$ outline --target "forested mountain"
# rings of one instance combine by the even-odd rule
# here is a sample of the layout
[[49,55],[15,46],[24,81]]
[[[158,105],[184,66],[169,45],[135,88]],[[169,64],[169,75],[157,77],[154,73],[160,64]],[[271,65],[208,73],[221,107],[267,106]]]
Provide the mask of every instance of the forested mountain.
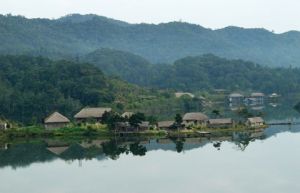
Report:
[[149,72],[151,72],[152,65],[145,59],[139,56],[135,55],[131,53],[115,50],[109,49],[105,49],[103,48],[88,54],[80,59],[81,61],[90,63],[95,65],[101,69],[105,73],[109,75],[113,75],[118,76],[123,79],[135,84],[145,85],[149,84],[149,80],[145,77],[149,77]]
[[67,58],[80,57],[101,48],[111,48],[130,52],[141,56],[153,63],[171,63],[176,60],[188,56],[195,56],[210,53],[227,58],[249,60],[263,65],[274,66],[300,66],[300,33],[295,31],[279,34],[275,34],[263,29],[246,29],[234,27],[229,27],[218,30],[212,30],[196,25],[180,22],[174,22],[156,25],[150,24],[131,24],[94,15],[82,15],[74,14],[56,20],[42,19],[27,19],[23,17],[15,16],[0,16],[0,43],[1,41],[0,53],[11,54],[30,54],[47,56],[57,58]]
[[0,117],[3,117],[24,123],[33,123],[40,122],[51,112],[58,111],[70,117],[81,108],[87,106],[111,106],[113,102],[130,98],[129,95],[136,95],[145,94],[146,91],[116,79],[106,77],[100,70],[91,64],[70,62],[64,60],[58,61],[54,61],[40,57],[18,56],[0,56]]
[[153,78],[151,84],[160,88],[173,88],[179,90],[195,91],[200,90],[206,90],[219,88],[231,90],[232,91],[237,90],[262,91],[268,93],[276,92],[282,94],[295,93],[300,91],[300,68],[275,68],[265,67],[251,62],[247,62],[240,60],[229,60],[212,55],[202,55],[204,56],[192,57],[187,57],[176,61],[173,65],[165,66],[164,68],[156,69],[155,73],[159,73],[159,78]]
[[220,88],[231,90],[242,90],[263,91],[269,93],[273,92],[286,93],[298,92],[300,89],[300,69],[296,68],[276,68],[264,67],[254,63],[241,60],[230,60],[218,57],[211,54],[193,57],[187,57],[180,59],[169,65],[157,65],[151,64],[144,59],[135,55],[125,52],[108,49],[102,49],[87,55],[84,59],[92,64],[96,65],[106,73],[118,76],[125,80],[138,85],[156,88],[181,90],[182,91],[205,91]]

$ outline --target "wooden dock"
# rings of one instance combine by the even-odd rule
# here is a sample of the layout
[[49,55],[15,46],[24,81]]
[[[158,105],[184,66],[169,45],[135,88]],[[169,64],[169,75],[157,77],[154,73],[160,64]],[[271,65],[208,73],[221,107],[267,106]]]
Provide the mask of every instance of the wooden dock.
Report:
[[206,136],[210,136],[211,134],[211,132],[203,131],[197,131],[197,133],[201,136],[205,137]]

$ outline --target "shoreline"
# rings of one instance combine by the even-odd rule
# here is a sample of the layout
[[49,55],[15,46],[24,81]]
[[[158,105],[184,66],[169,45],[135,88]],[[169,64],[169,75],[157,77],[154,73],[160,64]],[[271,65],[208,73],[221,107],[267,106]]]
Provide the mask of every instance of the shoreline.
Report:
[[110,130],[107,126],[103,126],[99,128],[81,127],[71,127],[63,128],[52,130],[47,130],[41,127],[35,126],[15,129],[11,129],[4,131],[0,131],[0,142],[7,142],[16,140],[29,139],[46,139],[59,138],[67,140],[70,139],[76,139],[99,138],[126,137],[141,137],[139,138],[148,137],[175,137],[179,138],[194,137],[207,137],[220,136],[225,135],[229,133],[240,132],[262,131],[268,127],[268,125],[263,125],[263,126],[252,128],[244,126],[241,126],[233,128],[194,128],[190,129],[170,130],[165,130],[151,129],[143,131],[125,132],[117,132]]

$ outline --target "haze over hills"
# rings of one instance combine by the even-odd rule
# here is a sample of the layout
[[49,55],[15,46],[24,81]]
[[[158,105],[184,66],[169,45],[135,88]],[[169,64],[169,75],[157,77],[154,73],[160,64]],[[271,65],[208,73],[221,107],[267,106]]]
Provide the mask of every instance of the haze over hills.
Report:
[[139,55],[154,63],[171,63],[178,59],[188,56],[195,56],[210,53],[223,57],[231,59],[238,59],[249,60],[260,64],[274,67],[279,66],[289,67],[290,66],[300,66],[300,32],[294,31],[281,34],[276,34],[264,29],[246,29],[235,27],[228,27],[223,29],[215,30],[208,29],[200,26],[187,23],[177,22],[166,23],[157,25],[151,24],[132,24],[95,15],[83,15],[73,14],[56,20],[44,19],[29,19],[17,16],[0,16],[0,40],[1,42],[0,53],[9,54],[26,54],[41,55],[56,58],[71,58],[75,56],[82,56],[101,48],[111,48],[129,52]]

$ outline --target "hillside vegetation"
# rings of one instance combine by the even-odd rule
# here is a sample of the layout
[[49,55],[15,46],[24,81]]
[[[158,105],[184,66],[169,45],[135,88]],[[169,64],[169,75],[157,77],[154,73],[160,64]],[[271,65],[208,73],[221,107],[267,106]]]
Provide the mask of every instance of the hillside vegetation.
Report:
[[211,54],[201,56],[187,57],[177,60],[171,65],[157,65],[151,64],[144,59],[130,53],[113,50],[102,49],[92,53],[88,54],[84,61],[87,61],[97,66],[110,75],[115,75],[129,82],[143,86],[164,89],[172,89],[182,91],[205,91],[220,88],[231,90],[244,90],[260,91],[270,93],[275,92],[285,94],[299,92],[300,88],[300,69],[296,68],[276,68],[264,67],[254,63],[241,60],[230,60],[218,57]]
[[228,27],[223,29],[215,30],[208,29],[200,26],[187,23],[178,22],[174,22],[156,25],[148,24],[131,24],[95,15],[82,15],[74,14],[56,20],[42,19],[29,19],[18,16],[0,16],[0,43],[1,41],[0,53],[5,54],[26,54],[41,55],[56,58],[69,58],[78,57],[102,48],[111,48],[125,51],[140,55],[153,63],[171,63],[178,59],[188,56],[195,56],[210,53],[227,58],[248,60],[268,66],[300,66],[300,33],[295,31],[281,34],[275,34],[264,29],[246,29],[234,27]]
[[[141,95],[146,95],[150,92],[133,85],[130,85],[118,79],[105,76],[102,71],[90,64],[84,63],[78,63],[62,60],[58,61],[54,61],[40,57],[20,56],[0,56],[0,116],[9,119],[23,123],[40,123],[50,113],[54,111],[59,111],[67,116],[72,117],[76,111],[85,106],[110,106],[117,105],[120,109],[127,103],[129,103]],[[158,94],[151,91],[152,95]]]

